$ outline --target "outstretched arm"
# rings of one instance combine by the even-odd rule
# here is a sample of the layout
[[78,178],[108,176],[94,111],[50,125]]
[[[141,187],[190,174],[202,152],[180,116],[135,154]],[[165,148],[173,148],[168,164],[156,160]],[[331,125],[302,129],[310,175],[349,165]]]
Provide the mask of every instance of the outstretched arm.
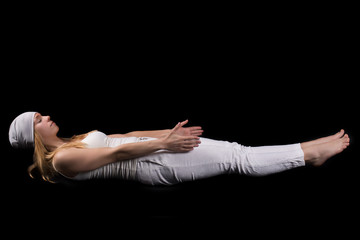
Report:
[[126,137],[147,137],[160,138],[170,133],[171,130],[169,129],[164,129],[166,130],[161,130],[143,131],[135,131],[124,134],[113,134],[107,136],[113,138]]
[[[160,138],[165,136],[169,134],[171,130],[172,129],[166,129],[164,130],[144,131],[135,131],[124,134],[116,134],[108,135],[108,137],[116,138],[121,137],[147,137]],[[181,122],[178,129],[177,129],[175,133],[182,136],[201,136],[203,132],[202,128],[200,126],[188,127],[182,127],[188,123],[188,120],[184,120],[186,121]]]

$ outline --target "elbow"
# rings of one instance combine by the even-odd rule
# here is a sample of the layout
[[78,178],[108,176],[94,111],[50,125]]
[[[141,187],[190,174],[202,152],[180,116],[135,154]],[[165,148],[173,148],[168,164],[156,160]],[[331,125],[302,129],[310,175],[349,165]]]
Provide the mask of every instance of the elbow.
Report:
[[112,154],[111,155],[111,159],[112,157],[114,162],[118,161],[122,161],[131,159],[133,157],[130,153],[126,148],[126,146],[122,145],[121,145],[115,149],[114,150]]

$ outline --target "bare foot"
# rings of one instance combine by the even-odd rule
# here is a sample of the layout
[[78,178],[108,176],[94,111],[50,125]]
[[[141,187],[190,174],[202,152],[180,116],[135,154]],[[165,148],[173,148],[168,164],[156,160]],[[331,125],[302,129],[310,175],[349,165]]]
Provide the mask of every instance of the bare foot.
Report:
[[318,144],[326,143],[340,138],[344,135],[344,131],[342,128],[338,133],[325,137],[321,138],[311,141],[301,143],[302,148],[304,148]]
[[347,133],[342,137],[334,140],[313,145],[303,148],[304,154],[304,156],[306,163],[315,166],[320,166],[326,162],[326,160],[327,160],[335,155],[340,153],[349,146],[350,142],[350,139]]

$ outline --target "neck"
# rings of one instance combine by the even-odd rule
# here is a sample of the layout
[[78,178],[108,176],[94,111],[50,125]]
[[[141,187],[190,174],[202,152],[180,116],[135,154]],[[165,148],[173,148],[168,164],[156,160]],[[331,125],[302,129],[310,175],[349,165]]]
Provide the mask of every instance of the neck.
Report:
[[62,145],[68,141],[63,140],[63,139],[56,136],[56,137],[52,139],[48,139],[45,144],[46,148],[50,151],[54,151],[55,150]]

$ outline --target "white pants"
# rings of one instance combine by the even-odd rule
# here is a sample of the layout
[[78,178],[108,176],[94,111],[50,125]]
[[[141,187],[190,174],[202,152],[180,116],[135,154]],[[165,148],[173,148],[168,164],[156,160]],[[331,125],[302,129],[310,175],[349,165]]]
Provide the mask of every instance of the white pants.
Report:
[[232,143],[225,141],[219,141],[205,138],[201,138],[201,142],[200,146],[192,151],[185,153],[175,153],[159,152],[137,159],[136,180],[149,185],[171,185],[187,181],[191,181],[219,175],[233,173],[257,176],[262,176],[279,172],[305,165],[304,158],[304,154],[299,143],[287,145],[256,147],[246,147],[236,143]]

